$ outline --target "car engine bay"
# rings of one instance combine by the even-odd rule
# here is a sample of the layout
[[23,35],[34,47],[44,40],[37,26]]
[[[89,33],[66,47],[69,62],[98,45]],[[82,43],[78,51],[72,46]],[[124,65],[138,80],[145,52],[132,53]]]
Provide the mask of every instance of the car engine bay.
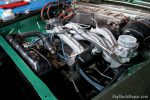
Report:
[[[27,64],[32,71],[47,85],[56,97],[60,100],[90,100],[107,88],[111,86],[126,76],[125,72],[131,68],[139,64],[149,61],[150,55],[150,15],[148,11],[142,11],[142,13],[139,12],[133,13],[135,9],[126,11],[124,7],[124,12],[120,11],[116,11],[114,6],[107,6],[104,4],[99,4],[77,3],[66,4],[62,2],[55,2],[53,3],[47,3],[42,9],[40,13],[33,18],[19,26],[16,25],[17,29],[10,28],[9,33],[4,36],[8,42],[15,50],[20,56]],[[57,9],[52,8],[52,5],[57,5]],[[21,27],[27,30],[26,31],[22,31]],[[1,31],[4,33],[8,32],[8,31]],[[32,27],[36,27],[36,28],[32,30]]]

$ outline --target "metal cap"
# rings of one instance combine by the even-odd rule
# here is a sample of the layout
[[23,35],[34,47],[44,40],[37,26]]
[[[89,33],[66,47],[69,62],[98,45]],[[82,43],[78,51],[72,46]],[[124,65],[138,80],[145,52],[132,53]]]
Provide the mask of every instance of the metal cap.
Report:
[[137,43],[137,39],[135,37],[128,35],[120,35],[118,39],[118,44],[124,47],[130,48],[135,47],[136,47]]

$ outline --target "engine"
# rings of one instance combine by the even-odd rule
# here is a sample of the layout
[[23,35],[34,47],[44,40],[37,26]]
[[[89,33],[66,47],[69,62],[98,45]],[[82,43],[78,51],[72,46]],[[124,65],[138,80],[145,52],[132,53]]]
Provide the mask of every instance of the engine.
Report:
[[[31,31],[33,32],[26,32],[19,34],[12,33],[7,36],[7,39],[12,46],[25,61],[34,72],[40,77],[44,77],[48,73],[57,72],[65,81],[69,89],[77,94],[81,100],[89,99],[95,96],[109,86],[111,86],[115,81],[119,80],[119,78],[126,70],[134,65],[143,62],[138,58],[142,57],[143,48],[149,48],[149,46],[144,44],[148,43],[150,35],[150,20],[145,18],[140,18],[136,19],[129,15],[118,12],[109,11],[105,9],[100,9],[88,8],[89,12],[87,12],[86,7],[80,6],[79,5],[78,9],[72,6],[68,5],[64,5],[60,3],[60,9],[55,11],[49,14],[51,9],[50,7],[54,4],[49,4],[45,5],[41,11],[41,15],[42,19],[45,24],[45,32]],[[48,8],[46,16],[45,16],[44,12],[47,6]],[[27,38],[31,38],[30,40]]]

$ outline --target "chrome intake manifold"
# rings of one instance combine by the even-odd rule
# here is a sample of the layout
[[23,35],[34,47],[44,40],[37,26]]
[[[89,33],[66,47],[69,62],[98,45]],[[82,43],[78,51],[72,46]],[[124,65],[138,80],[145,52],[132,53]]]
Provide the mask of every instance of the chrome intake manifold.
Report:
[[47,31],[48,34],[55,34],[66,44],[71,48],[72,48],[73,51],[69,58],[71,60],[68,60],[68,65],[73,65],[75,62],[75,58],[78,54],[82,53],[85,49],[79,42],[79,40],[87,41],[95,45],[95,47],[92,51],[94,52],[92,53],[100,53],[102,50],[102,55],[105,60],[110,63],[110,67],[113,68],[117,68],[123,64],[130,61],[131,58],[136,56],[137,54],[136,50],[138,47],[137,39],[135,37],[127,35],[120,35],[117,41],[115,37],[113,34],[109,29],[105,28],[99,28],[97,25],[96,28],[92,28],[89,30],[86,29],[78,24],[79,23],[70,22],[64,25],[59,24],[55,24],[55,21],[53,21],[53,29]]

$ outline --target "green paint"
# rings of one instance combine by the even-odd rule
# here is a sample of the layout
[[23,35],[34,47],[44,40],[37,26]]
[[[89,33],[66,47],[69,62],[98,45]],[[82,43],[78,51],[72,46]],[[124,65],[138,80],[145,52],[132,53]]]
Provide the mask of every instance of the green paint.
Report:
[[[6,52],[11,58],[20,70],[25,76],[34,88],[35,90],[38,94],[42,100],[57,100],[55,96],[54,96],[50,90],[42,80],[36,76],[33,72],[28,66],[20,57],[14,50],[1,35],[0,36],[0,45]],[[19,34],[23,32],[36,31],[45,32],[44,25],[45,27],[45,23],[41,20],[40,15],[35,15],[37,16],[33,16],[29,18],[22,20],[0,28],[0,33],[1,34],[5,36],[9,35],[7,34],[11,34],[15,33]],[[33,39],[32,37],[28,39],[29,41]]]
[[1,27],[0,29],[1,33],[0,34],[6,35],[14,33],[18,33],[19,34],[21,32],[37,31],[41,31],[39,32],[44,31],[45,31],[44,27],[45,25],[46,24],[42,21],[40,16],[38,15],[34,16],[33,16],[29,18],[16,22],[11,24],[4,27]]
[[6,52],[11,58],[20,70],[25,76],[34,88],[35,90],[38,94],[42,100],[57,100],[56,98],[49,89],[44,83],[44,82],[37,77],[33,72],[20,57],[14,50],[0,34],[0,45]]

